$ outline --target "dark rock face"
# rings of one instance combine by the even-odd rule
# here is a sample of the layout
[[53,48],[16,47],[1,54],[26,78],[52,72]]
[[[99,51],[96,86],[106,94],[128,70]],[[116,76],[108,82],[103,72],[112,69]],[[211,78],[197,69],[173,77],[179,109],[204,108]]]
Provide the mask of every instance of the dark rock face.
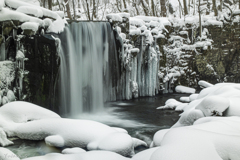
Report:
[[29,73],[24,77],[23,82],[23,95],[27,95],[26,96],[25,100],[56,111],[57,110],[56,105],[56,95],[55,97],[56,81],[58,76],[58,72],[60,63],[58,55],[55,44],[55,40],[46,35],[47,36],[40,36],[26,37],[20,40],[25,47],[26,52],[25,55],[28,59],[25,63],[25,68]]

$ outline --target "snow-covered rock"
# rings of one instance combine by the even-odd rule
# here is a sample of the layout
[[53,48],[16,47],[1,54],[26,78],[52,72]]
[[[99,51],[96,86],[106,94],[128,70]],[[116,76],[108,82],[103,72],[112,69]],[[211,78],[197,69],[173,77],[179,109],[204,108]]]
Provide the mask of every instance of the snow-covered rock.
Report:
[[111,13],[113,14],[109,14],[105,17],[109,20],[116,21],[118,22],[122,22],[122,17],[118,14],[117,14]]
[[191,125],[198,119],[202,117],[209,116],[222,116],[223,114],[226,116],[240,116],[240,108],[238,105],[240,102],[240,84],[232,83],[220,83],[204,89],[198,94],[200,95],[193,95],[195,96],[192,100],[188,105],[184,106],[184,111],[181,115],[180,119],[178,121],[173,127],[177,127]]
[[[172,128],[163,135],[165,136],[160,135],[159,140],[155,139],[156,142],[160,141],[160,146],[155,149],[148,150],[138,153],[142,156],[146,156],[145,160],[171,160],[204,160],[221,160],[225,159],[238,160],[240,157],[239,153],[240,151],[240,141],[238,137],[240,136],[240,117],[206,117],[200,119],[192,126],[176,128]],[[139,158],[134,160],[143,160],[138,154],[134,156]]]
[[73,147],[75,148],[67,148],[63,150],[62,149],[62,154],[74,154],[86,152],[84,149],[77,147]]
[[6,148],[0,147],[0,159],[3,160],[21,160],[17,157],[18,156],[14,154],[14,153],[7,149]]
[[52,118],[48,119],[43,119],[35,121],[31,121],[26,123],[15,124],[14,127],[9,127],[5,129],[6,133],[10,136],[16,136],[22,139],[35,140],[41,140],[45,139],[46,144],[51,146],[62,147],[77,147],[86,148],[89,150],[106,150],[115,152],[125,156],[130,156],[134,154],[134,147],[141,145],[146,145],[146,143],[140,140],[133,138],[126,133],[98,122],[87,120],[78,120],[58,118]]
[[34,22],[26,22],[22,24],[21,27],[22,30],[31,30],[35,32],[38,30],[39,26],[39,24]]
[[201,79],[198,83],[199,86],[203,88],[212,87],[214,85],[210,83],[202,80]]
[[89,151],[89,152],[74,154],[67,154],[51,153],[44,156],[32,157],[24,159],[21,160],[130,160],[130,158],[127,158],[120,155],[116,153],[107,151]]
[[182,104],[184,104],[174,99],[169,99],[165,102],[165,106],[161,106],[156,109],[174,109],[178,106]]
[[175,91],[179,93],[194,93],[197,91],[193,88],[188,87],[184,86],[179,86],[181,85],[177,86],[176,85]]

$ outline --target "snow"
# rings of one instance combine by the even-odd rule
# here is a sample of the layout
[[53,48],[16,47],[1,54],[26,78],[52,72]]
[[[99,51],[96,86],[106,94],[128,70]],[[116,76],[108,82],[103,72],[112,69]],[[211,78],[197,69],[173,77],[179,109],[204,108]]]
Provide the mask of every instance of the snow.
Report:
[[135,16],[135,18],[140,19],[146,22],[154,21],[158,21],[160,19],[158,17],[146,16]]
[[18,156],[14,154],[14,153],[7,149],[6,148],[0,147],[0,159],[3,160],[21,160],[17,157]]
[[4,0],[1,0],[0,3],[0,12],[2,9],[5,5]]
[[190,102],[190,98],[188,97],[180,97],[180,101],[185,102]]
[[[115,152],[125,156],[130,156],[134,154],[134,148],[140,145],[147,145],[146,143],[138,139],[132,137],[122,130],[110,127],[106,125],[102,124],[98,122],[87,120],[79,120],[59,118],[59,116],[52,112],[32,104],[25,102],[13,102],[7,104],[3,106],[0,110],[1,119],[0,124],[9,137],[17,136],[22,139],[35,140],[45,140],[46,144],[50,146],[63,147],[65,146],[70,147],[77,147],[86,148],[89,150],[106,150]],[[32,115],[35,113],[37,115]]]
[[230,83],[221,83],[205,88],[198,94],[194,94],[189,97],[191,101],[190,103],[183,107],[184,112],[182,113],[180,118],[176,124],[172,127],[177,127],[191,125],[197,120],[202,117],[211,116],[224,116],[235,116],[239,116],[240,114],[240,109],[238,105],[240,102],[240,84]]
[[[240,117],[204,117],[196,121],[193,126],[182,127],[178,128],[173,128],[159,131],[154,135],[153,144],[152,146],[160,146],[155,148],[154,148],[143,151],[133,157],[133,159],[138,160],[158,160],[158,159],[165,160],[173,159],[184,160],[212,160],[233,159],[238,160],[240,157],[238,153],[240,152],[240,142],[239,138],[240,134],[239,129],[240,131]],[[144,159],[140,158],[144,156]]]
[[132,160],[150,160],[150,158],[153,152],[155,152],[158,148],[159,147],[156,147],[152,148],[142,151],[138,153],[132,157]]
[[39,26],[39,24],[34,22],[26,22],[22,24],[21,27],[22,30],[31,30],[35,32],[38,30]]
[[122,22],[122,17],[118,14],[117,14],[111,13],[113,14],[109,14],[105,17],[109,20],[116,21],[118,22]]
[[208,82],[202,80],[201,79],[198,83],[199,86],[204,88],[211,87],[214,85],[212,84],[211,84]]
[[[26,0],[26,2],[18,0],[5,0],[5,3],[9,6],[15,9],[16,9],[16,11],[8,9],[9,8],[2,8],[0,16],[0,21],[16,20],[22,22],[33,22],[38,23],[39,26],[48,26],[47,32],[50,32],[59,33],[63,31],[66,23],[67,23],[65,19],[61,19],[63,18],[63,14],[64,13],[51,11],[49,10],[27,2],[30,0]],[[53,20],[53,23],[49,23],[46,25],[44,23],[45,21],[36,17],[39,17],[49,18]],[[36,31],[36,25],[31,24],[31,28],[30,26],[25,24],[27,28]],[[34,16],[36,16],[35,17],[31,17]]]
[[32,157],[24,159],[21,160],[81,160],[98,160],[96,159],[103,160],[130,160],[130,158],[127,158],[115,153],[107,151],[89,151],[89,152],[74,154],[67,154],[51,153],[44,156]]
[[165,106],[161,106],[156,109],[174,109],[178,106],[184,104],[174,99],[169,99],[165,102]]
[[215,20],[209,20],[211,19],[207,20],[204,24],[203,22],[203,26],[212,25],[212,26],[216,26],[223,27],[223,22]]
[[33,5],[40,6],[40,4],[38,0],[20,0],[18,1],[22,1]]
[[19,60],[26,58],[25,57],[25,56],[22,51],[18,50],[16,55],[16,59]]
[[140,35],[141,33],[140,29],[138,28],[136,29],[131,29],[129,33],[129,35]]
[[120,17],[125,18],[130,18],[130,14],[129,13],[121,12],[122,13],[117,13]]
[[31,6],[21,6],[19,7],[18,7],[16,11],[19,12],[26,14],[35,16],[36,17],[43,17],[43,11],[39,8]]
[[129,20],[130,25],[139,26],[140,27],[145,25],[145,22],[142,20],[135,17],[130,17]]
[[42,20],[34,17],[29,16],[19,12],[16,12],[7,8],[3,8],[0,15],[0,21],[16,20],[20,21],[21,22],[34,22],[39,23],[42,27],[43,22]]
[[197,91],[193,88],[192,88],[184,86],[178,85],[180,86],[176,86],[175,91],[179,93],[194,93]]
[[65,16],[63,11],[53,11],[56,13],[57,13],[63,20]]
[[63,150],[62,149],[62,154],[74,154],[86,152],[84,149],[76,147],[72,148],[67,148]]
[[192,101],[197,99],[199,95],[200,94],[192,94],[189,96],[189,100]]
[[47,32],[51,33],[51,32],[55,33],[59,33],[64,31],[65,25],[66,24],[68,23],[60,17],[58,15],[58,18],[54,21],[52,22],[54,23],[51,23],[47,30]]

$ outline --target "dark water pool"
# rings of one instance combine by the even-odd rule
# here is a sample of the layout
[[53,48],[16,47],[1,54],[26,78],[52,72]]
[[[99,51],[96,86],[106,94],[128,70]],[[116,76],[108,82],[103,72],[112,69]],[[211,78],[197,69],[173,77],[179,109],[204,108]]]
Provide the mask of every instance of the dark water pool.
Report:
[[[155,132],[161,129],[169,128],[178,120],[180,112],[177,112],[173,110],[157,110],[156,108],[165,104],[165,101],[171,98],[174,98],[178,100],[181,96],[186,96],[186,94],[166,94],[153,97],[146,97],[130,100],[111,102],[106,103],[105,111],[93,114],[81,114],[76,118],[83,119],[88,119],[98,121],[114,127],[120,127],[126,129],[132,137],[135,137],[143,140],[149,144],[151,143],[153,136]],[[43,155],[52,152],[59,152],[62,150],[51,147],[46,146],[43,141],[29,141],[16,139],[14,141],[14,145],[6,147],[16,153],[20,158],[24,158],[34,156]]]

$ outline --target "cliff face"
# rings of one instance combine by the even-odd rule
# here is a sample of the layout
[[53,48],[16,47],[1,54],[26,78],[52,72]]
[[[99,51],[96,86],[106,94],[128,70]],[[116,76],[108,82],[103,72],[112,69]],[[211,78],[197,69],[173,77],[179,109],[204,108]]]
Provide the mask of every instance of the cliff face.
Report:
[[[125,33],[118,33],[124,40],[124,43],[131,44],[133,48],[137,48],[141,51],[137,55],[138,58],[148,54],[148,48],[152,48],[159,57],[156,59],[158,64],[157,81],[159,82],[155,88],[164,93],[172,92],[174,86],[179,84],[192,87],[197,87],[198,80],[205,80],[211,83],[228,82],[239,82],[239,78],[240,65],[239,61],[240,55],[239,49],[240,49],[239,43],[240,25],[238,18],[230,23],[225,21],[219,21],[215,19],[209,19],[209,17],[204,17],[202,29],[202,34],[200,37],[198,22],[191,17],[181,22],[168,19],[168,23],[165,23],[166,19],[153,17],[130,17],[130,33]],[[142,59],[137,58],[137,70],[141,70],[145,68],[142,64]],[[150,45],[147,40],[149,38],[145,31],[150,31],[153,40]],[[137,83],[139,88],[147,86],[139,81],[142,78],[137,78]],[[149,96],[149,94],[141,94],[141,89],[138,94],[141,96]],[[141,76],[142,72],[138,72],[137,77]],[[121,27],[121,22],[117,25]],[[126,36],[122,36],[122,34],[126,34]],[[159,25],[164,24],[164,27]],[[153,24],[158,23],[157,26]]]
[[57,78],[58,69],[60,64],[58,59],[57,46],[55,43],[55,39],[51,38],[51,36],[46,34],[44,36],[39,34],[31,35],[23,33],[21,29],[18,29],[14,27],[13,23],[7,22],[1,22],[0,27],[2,31],[0,44],[1,48],[0,53],[0,70],[1,74],[0,79],[0,93],[0,106],[8,102],[16,100],[22,100],[32,102],[39,105],[43,106],[47,108],[54,109],[55,99],[55,85]]

